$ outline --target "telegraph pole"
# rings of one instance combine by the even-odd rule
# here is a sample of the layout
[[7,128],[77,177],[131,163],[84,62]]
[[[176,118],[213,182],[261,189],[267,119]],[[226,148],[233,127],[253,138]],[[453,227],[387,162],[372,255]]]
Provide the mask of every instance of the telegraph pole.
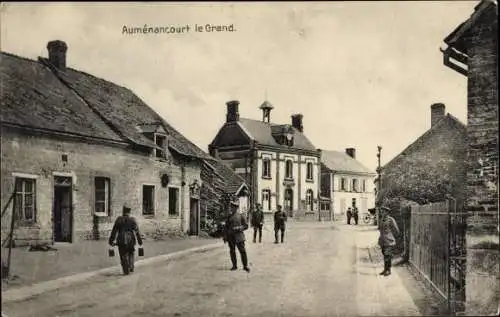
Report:
[[380,164],[381,152],[382,148],[379,144],[379,146],[377,146],[377,155],[378,165],[376,170],[377,174],[377,184],[376,189],[377,187],[376,202],[376,206],[375,225],[378,225],[379,218],[379,211],[381,203],[380,200],[381,180],[381,162]]

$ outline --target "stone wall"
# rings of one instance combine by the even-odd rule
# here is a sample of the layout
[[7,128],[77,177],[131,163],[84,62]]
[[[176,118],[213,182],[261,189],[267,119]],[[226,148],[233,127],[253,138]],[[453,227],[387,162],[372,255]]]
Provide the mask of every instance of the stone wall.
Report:
[[[19,224],[15,231],[15,238],[19,244],[38,242],[52,242],[52,215],[55,174],[63,174],[71,177],[73,183],[72,190],[73,222],[72,237],[73,242],[93,237],[95,232],[99,232],[100,236],[108,238],[115,218],[121,214],[123,203],[131,205],[133,215],[138,220],[140,228],[147,236],[169,231],[187,232],[189,228],[189,185],[196,179],[200,184],[200,166],[196,163],[182,162],[173,158],[169,161],[161,161],[155,158],[123,148],[100,144],[92,144],[66,139],[56,139],[41,135],[35,136],[4,128],[2,132],[1,173],[1,205],[3,209],[14,189],[14,182],[16,173],[26,174],[36,179],[36,223],[25,225]],[[97,230],[94,223],[95,177],[106,177],[110,179],[110,212],[108,216],[98,218]],[[154,215],[142,215],[142,186],[146,184],[155,186],[155,208]],[[169,216],[169,203],[168,191],[170,187],[177,188],[179,192],[178,214]],[[11,206],[2,219],[2,242],[6,236],[10,220]],[[168,187],[163,187],[160,180],[163,174],[169,175]]]
[[471,315],[490,315],[498,312],[500,298],[499,281],[499,234],[498,185],[498,84],[497,63],[498,57],[497,44],[497,15],[494,8],[483,14],[476,22],[466,39],[467,53],[469,57],[468,68],[468,144],[467,199],[466,208],[469,214],[467,228],[466,314]]

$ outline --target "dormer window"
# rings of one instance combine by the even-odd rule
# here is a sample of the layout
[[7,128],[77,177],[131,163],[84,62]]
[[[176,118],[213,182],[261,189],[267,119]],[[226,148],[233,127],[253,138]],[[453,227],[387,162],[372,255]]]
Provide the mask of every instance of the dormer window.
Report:
[[292,133],[287,133],[285,136],[285,144],[288,146],[293,146],[294,137]]
[[137,126],[138,131],[139,131],[148,139],[153,142],[151,143],[152,153],[153,157],[167,159],[168,139],[168,135],[161,123],[149,123],[147,124],[142,124]]
[[281,145],[289,146],[293,146],[294,142],[294,135],[295,131],[292,129],[294,128],[289,125],[275,125],[271,127],[272,134],[275,140]]
[[166,143],[167,139],[166,135],[160,134],[154,134],[154,138],[155,144],[161,149],[156,148],[155,151],[155,157],[162,158],[166,158]]

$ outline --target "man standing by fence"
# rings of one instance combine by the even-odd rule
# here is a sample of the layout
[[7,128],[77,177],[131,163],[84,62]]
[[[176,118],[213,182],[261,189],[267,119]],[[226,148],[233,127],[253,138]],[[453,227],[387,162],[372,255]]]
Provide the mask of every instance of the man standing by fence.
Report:
[[392,258],[395,244],[396,246],[396,240],[395,236],[399,235],[400,231],[396,222],[394,218],[389,215],[390,209],[384,205],[380,209],[380,215],[381,217],[379,225],[380,236],[379,237],[378,244],[380,245],[384,259],[384,269],[379,275],[389,276],[391,273]]

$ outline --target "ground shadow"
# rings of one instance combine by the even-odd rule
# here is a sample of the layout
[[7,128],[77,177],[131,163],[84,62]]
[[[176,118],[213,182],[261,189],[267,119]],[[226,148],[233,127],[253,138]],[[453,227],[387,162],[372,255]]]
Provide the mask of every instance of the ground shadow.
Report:
[[121,272],[110,272],[106,273],[102,273],[101,276],[108,277],[116,277],[123,276],[125,275]]
[[412,273],[407,263],[400,263],[399,265],[398,272],[405,288],[408,292],[419,310],[422,316],[447,316],[447,301],[438,294],[438,293],[427,287],[419,277]]

